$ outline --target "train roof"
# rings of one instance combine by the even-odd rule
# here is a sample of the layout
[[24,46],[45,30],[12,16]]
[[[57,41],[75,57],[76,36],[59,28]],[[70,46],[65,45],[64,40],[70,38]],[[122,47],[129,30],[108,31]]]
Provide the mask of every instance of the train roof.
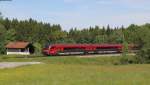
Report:
[[50,46],[61,47],[83,47],[87,46],[87,47],[91,46],[102,47],[122,47],[122,44],[53,44]]

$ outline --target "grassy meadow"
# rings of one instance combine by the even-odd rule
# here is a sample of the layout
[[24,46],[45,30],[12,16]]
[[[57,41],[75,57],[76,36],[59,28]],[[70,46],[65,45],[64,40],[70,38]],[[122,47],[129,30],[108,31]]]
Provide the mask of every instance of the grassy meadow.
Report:
[[10,69],[1,69],[0,72],[0,85],[148,85],[150,82],[150,65],[146,64],[140,65],[131,64],[133,65],[117,65],[119,62],[120,57],[106,57],[88,58],[68,57],[47,57],[25,58],[27,57],[22,58],[10,57],[2,56],[0,59],[1,63],[3,61],[19,61],[17,62],[26,61],[40,61],[44,63],[45,64],[36,65],[32,65],[26,66]]

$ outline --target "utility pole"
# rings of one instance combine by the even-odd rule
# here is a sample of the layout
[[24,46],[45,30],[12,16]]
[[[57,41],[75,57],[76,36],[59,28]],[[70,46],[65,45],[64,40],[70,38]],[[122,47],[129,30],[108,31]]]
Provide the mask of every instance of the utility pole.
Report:
[[122,48],[123,53],[122,54],[124,57],[127,56],[128,52],[128,42],[126,41],[126,37],[125,36],[126,32],[123,26],[122,26],[121,30],[122,28],[122,32],[123,36],[122,34],[123,42],[123,50]]

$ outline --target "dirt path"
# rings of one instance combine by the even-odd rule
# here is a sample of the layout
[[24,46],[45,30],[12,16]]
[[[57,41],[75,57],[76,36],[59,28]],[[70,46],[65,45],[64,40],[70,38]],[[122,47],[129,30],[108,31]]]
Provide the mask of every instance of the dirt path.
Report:
[[0,69],[9,68],[13,68],[27,65],[40,64],[42,63],[40,62],[0,62]]

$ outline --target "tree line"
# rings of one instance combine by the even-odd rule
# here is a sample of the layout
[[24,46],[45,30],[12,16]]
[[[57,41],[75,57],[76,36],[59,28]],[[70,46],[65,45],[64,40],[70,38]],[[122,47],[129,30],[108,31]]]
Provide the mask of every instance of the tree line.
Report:
[[5,51],[4,47],[8,42],[13,41],[27,41],[35,44],[36,47],[39,48],[38,50],[48,44],[63,43],[88,43],[86,44],[93,43],[101,44],[104,43],[111,43],[111,44],[115,43],[119,44],[123,44],[124,41],[129,44],[135,44],[139,45],[143,53],[139,53],[139,55],[141,55],[147,52],[149,55],[150,53],[149,51],[150,47],[150,24],[147,24],[149,23],[139,26],[140,25],[131,24],[131,25],[127,27],[121,26],[123,27],[118,27],[112,28],[108,25],[107,27],[102,27],[98,26],[86,28],[79,30],[81,28],[72,28],[68,31],[62,30],[62,27],[58,24],[54,24],[39,22],[35,20],[31,19],[25,20],[19,20],[15,19],[11,20],[7,18],[3,19],[2,17],[0,20],[0,53],[4,55]]

